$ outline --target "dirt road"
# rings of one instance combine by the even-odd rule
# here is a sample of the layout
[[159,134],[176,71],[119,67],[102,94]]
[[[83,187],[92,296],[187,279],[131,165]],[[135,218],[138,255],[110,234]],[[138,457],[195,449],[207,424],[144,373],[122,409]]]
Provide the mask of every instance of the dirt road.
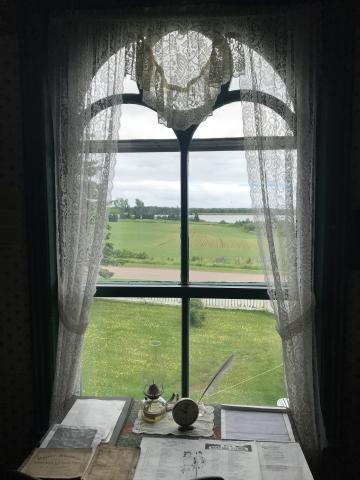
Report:
[[[175,269],[153,268],[147,268],[112,266],[105,267],[114,274],[111,280],[119,280],[168,281],[180,281],[180,271]],[[264,274],[228,272],[210,271],[190,271],[190,281],[195,282],[249,282],[264,282]]]

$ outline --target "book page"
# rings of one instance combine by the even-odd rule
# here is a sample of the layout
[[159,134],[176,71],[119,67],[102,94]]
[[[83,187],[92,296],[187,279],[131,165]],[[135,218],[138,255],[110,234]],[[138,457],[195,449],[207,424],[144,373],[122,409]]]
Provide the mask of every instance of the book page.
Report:
[[132,480],[140,453],[140,449],[133,447],[119,447],[104,445],[100,445],[97,449],[90,465],[82,480]]
[[34,450],[33,454],[22,468],[21,472],[37,478],[53,479],[57,478],[66,479],[79,478],[84,474],[93,454],[93,450],[80,448],[75,449],[59,448],[40,448]]

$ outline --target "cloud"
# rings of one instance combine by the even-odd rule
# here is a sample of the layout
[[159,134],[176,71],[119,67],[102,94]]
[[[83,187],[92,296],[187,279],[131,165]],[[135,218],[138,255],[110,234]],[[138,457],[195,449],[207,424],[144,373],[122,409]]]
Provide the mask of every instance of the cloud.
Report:
[[221,185],[222,183],[235,182],[244,185],[248,185],[246,161],[244,152],[234,151],[227,151],[225,152],[190,152],[189,157],[189,167],[190,181],[205,182],[209,181]]
[[223,208],[230,207],[228,208],[251,207],[249,186],[243,186],[233,183],[222,184],[210,183],[203,184],[196,184],[190,185],[189,198],[189,204],[190,208],[199,207],[219,207]]
[[[113,199],[121,197],[127,198],[132,205],[137,197],[142,199],[146,205],[173,206],[180,206],[180,154],[175,152],[167,153],[152,153],[136,153],[118,154],[115,170],[112,195]],[[250,206],[249,188],[247,178],[245,158],[243,152],[191,152],[189,163],[189,207],[246,207]]]
[[195,131],[194,138],[210,138],[233,137],[243,137],[243,129],[242,110],[240,102],[234,102],[219,108],[213,111],[211,116],[201,123]]
[[172,129],[168,128],[163,125],[158,123],[158,118],[157,113],[150,109],[139,105],[131,104],[126,104],[121,106],[121,115],[119,137],[121,139],[176,139],[176,135]]
[[112,198],[124,197],[128,199],[131,205],[133,205],[137,197],[143,201],[144,201],[145,205],[170,206],[180,206],[180,182],[149,180],[143,180],[128,182],[116,181],[115,179],[113,190]]
[[[173,206],[180,206],[180,153],[174,152],[150,152],[146,153],[127,153],[117,155],[112,195],[113,199],[121,197],[127,198],[132,205],[137,197],[142,199],[146,205]],[[250,207],[250,199],[245,157],[244,152],[238,151],[216,152],[189,152],[189,207]],[[176,138],[173,131],[158,123],[157,114],[148,108],[130,104],[122,106],[121,128],[118,137],[122,139],[167,138]],[[194,138],[239,137],[243,135],[242,120],[242,114],[240,102],[236,102],[219,108],[199,126],[195,133]]]

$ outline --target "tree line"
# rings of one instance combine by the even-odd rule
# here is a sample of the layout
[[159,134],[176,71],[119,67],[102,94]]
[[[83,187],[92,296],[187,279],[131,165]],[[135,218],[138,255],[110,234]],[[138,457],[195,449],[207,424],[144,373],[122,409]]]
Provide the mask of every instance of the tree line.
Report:
[[131,218],[140,219],[152,219],[156,216],[163,216],[171,220],[180,220],[180,208],[178,207],[145,206],[144,202],[140,199],[135,199],[135,204],[131,206],[127,198],[120,198],[113,201],[113,205],[110,209],[109,220],[114,222],[120,218],[123,219]]
[[[173,207],[163,206],[146,206],[142,200],[137,198],[134,205],[130,205],[128,199],[124,198],[118,198],[112,202],[112,205],[110,209],[109,220],[112,221],[117,221],[119,218],[124,219],[128,218],[143,219],[151,219],[162,216],[170,220],[180,220],[180,206]],[[252,214],[253,210],[250,208],[219,208],[189,208],[189,214],[198,218],[198,214],[221,214],[225,213],[230,214]]]

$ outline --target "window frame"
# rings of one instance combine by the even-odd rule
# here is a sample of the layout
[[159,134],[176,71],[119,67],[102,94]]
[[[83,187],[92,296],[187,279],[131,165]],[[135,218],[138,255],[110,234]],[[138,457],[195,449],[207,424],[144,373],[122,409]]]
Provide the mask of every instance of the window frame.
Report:
[[[293,132],[293,136],[261,137],[261,144],[257,137],[247,138],[245,144],[244,137],[192,139],[198,125],[193,125],[185,131],[172,129],[178,139],[135,140],[118,140],[106,141],[89,140],[89,153],[102,153],[110,151],[114,153],[159,152],[180,152],[180,234],[181,238],[180,247],[180,283],[170,282],[105,283],[97,284],[95,297],[152,297],[181,298],[181,394],[184,398],[189,396],[190,373],[190,326],[189,322],[190,312],[190,298],[254,299],[269,300],[267,287],[264,282],[231,284],[227,283],[202,283],[189,281],[190,256],[189,252],[188,157],[190,151],[228,151],[232,150],[243,151],[252,148],[256,149],[265,144],[268,149],[276,149],[296,147],[295,114],[279,99],[267,93],[243,89],[229,91],[230,81],[222,87],[214,106],[213,110],[237,101],[257,102],[270,108],[282,117],[289,125]],[[138,93],[131,93],[115,94],[97,101],[89,107],[91,120],[102,111],[111,106],[122,104],[134,104],[153,110],[142,101],[142,93],[140,89]]]

